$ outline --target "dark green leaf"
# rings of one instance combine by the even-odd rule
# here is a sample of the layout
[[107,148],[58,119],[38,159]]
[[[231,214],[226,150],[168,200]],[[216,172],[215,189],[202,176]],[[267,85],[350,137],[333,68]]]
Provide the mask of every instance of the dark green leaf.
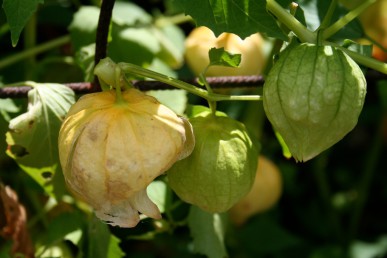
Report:
[[229,67],[238,67],[241,61],[241,54],[232,54],[224,50],[224,48],[210,48],[209,52],[210,65],[213,66],[215,65]]
[[277,252],[286,250],[286,248],[290,248],[302,244],[302,240],[296,236],[290,233],[281,227],[272,217],[261,214],[263,215],[256,216],[251,222],[241,229],[237,236],[243,247],[243,248],[256,257],[262,257],[266,255],[271,255]]
[[224,244],[225,226],[225,222],[223,214],[213,214],[202,211],[201,209],[195,206],[191,206],[188,218],[188,225],[190,229],[191,235],[193,238],[194,251],[208,256],[210,258],[220,258],[227,257],[227,252]]
[[112,258],[119,258],[125,256],[119,246],[120,240],[111,234],[109,227],[94,216],[89,223],[88,238],[87,253],[86,258],[105,258],[107,257]]
[[175,0],[176,4],[180,5],[186,14],[191,16],[195,21],[197,26],[205,26],[210,28],[217,36],[224,32],[228,32],[236,34],[243,38],[245,38],[257,32],[260,32],[270,37],[278,38],[283,40],[287,40],[287,36],[283,32],[278,26],[274,18],[266,10],[266,1],[264,0],[247,1],[237,0]]
[[36,12],[37,7],[39,3],[43,3],[45,1],[41,0],[4,0],[3,5],[4,10],[6,14],[11,34],[12,45],[15,46],[17,45],[20,35],[24,27],[32,15],[32,14]]
[[73,232],[82,228],[84,219],[83,214],[77,211],[69,212],[62,213],[56,217],[50,222],[44,235],[41,236],[43,237],[42,242],[46,245],[51,245],[65,238],[69,234]]

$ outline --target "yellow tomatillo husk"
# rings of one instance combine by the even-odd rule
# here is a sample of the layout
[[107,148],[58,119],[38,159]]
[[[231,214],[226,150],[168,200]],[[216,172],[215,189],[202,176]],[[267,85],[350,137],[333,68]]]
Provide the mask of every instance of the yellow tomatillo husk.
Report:
[[123,227],[135,227],[139,221],[139,212],[156,219],[161,218],[160,212],[156,205],[148,198],[146,191],[147,186],[157,177],[162,174],[173,165],[176,161],[186,157],[191,153],[194,145],[194,139],[191,125],[184,119],[179,117],[171,110],[157,101],[154,97],[148,96],[134,88],[122,92],[118,99],[115,90],[89,94],[82,97],[71,107],[62,125],[59,135],[59,146],[60,160],[67,186],[73,194],[93,207],[98,217],[112,225]]

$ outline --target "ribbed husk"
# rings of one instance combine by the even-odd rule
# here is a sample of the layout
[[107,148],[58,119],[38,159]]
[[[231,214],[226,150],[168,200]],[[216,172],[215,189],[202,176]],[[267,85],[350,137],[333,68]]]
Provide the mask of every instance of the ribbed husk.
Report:
[[360,67],[344,52],[331,46],[319,46],[305,43],[294,47],[289,47],[281,53],[279,58],[272,68],[265,82],[263,89],[263,102],[265,111],[270,122],[283,138],[294,158],[298,161],[308,161],[340,140],[355,127],[364,103],[366,92],[366,81]]
[[168,182],[170,186],[181,199],[188,203],[195,205],[208,212],[216,213],[226,211],[250,191],[256,174],[258,149],[249,136],[245,127],[242,123],[225,116],[215,116],[211,114],[207,114],[203,116],[201,115],[190,119],[194,130],[196,144],[193,153],[187,158],[175,163],[167,173]]
[[158,102],[155,98],[146,95],[135,89],[122,92],[122,102],[116,101],[116,91],[111,91],[89,94],[82,97],[71,108],[61,127],[59,138],[59,146],[60,160],[67,185],[70,191],[94,208],[98,217],[113,225],[124,227],[134,227],[139,221],[139,212],[156,219],[161,217],[159,210],[155,204],[147,197],[146,188],[155,178],[162,174],[178,160],[186,157],[191,153],[194,143],[191,126],[186,120],[179,117],[172,111]]

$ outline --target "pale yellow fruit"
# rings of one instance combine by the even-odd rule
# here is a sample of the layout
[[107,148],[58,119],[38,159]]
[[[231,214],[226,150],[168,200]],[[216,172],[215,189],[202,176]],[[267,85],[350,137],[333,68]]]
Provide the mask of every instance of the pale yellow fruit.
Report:
[[248,219],[254,215],[268,210],[274,206],[278,201],[282,193],[283,184],[282,180],[282,176],[277,166],[271,161],[260,154],[258,161],[258,167],[254,183],[250,192],[231,208],[229,212],[231,220],[238,225],[244,224]]
[[263,48],[264,41],[260,34],[254,34],[242,40],[239,36],[231,33],[222,33],[219,37],[215,37],[214,33],[209,28],[202,26],[194,29],[188,36],[185,43],[185,58],[188,65],[195,75],[197,75],[203,71],[209,63],[209,58],[208,53],[211,48],[223,48],[227,51],[233,54],[241,54],[241,61],[240,66],[236,68],[219,66],[212,66],[207,71],[206,76],[227,76],[250,75],[260,75],[265,64],[265,60]]
[[162,105],[154,98],[134,89],[122,92],[122,101],[116,101],[116,91],[111,91],[89,94],[82,97],[71,108],[63,123],[59,135],[59,146],[60,160],[67,185],[70,191],[95,209],[97,217],[113,225],[124,227],[134,227],[139,221],[139,212],[156,219],[162,217],[157,207],[148,197],[146,191],[147,186],[157,177],[171,167],[176,161],[189,155],[193,148],[193,134],[191,126],[186,120],[179,117],[168,108]]

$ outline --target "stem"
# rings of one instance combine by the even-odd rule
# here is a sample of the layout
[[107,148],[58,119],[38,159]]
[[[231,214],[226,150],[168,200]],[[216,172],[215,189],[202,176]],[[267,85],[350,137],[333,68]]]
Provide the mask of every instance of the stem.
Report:
[[332,0],[329,7],[327,12],[324,17],[324,18],[319,27],[317,30],[323,29],[327,28],[330,24],[335,10],[338,3],[338,0]]
[[358,16],[368,7],[376,1],[377,0],[365,0],[364,2],[354,9],[349,12],[344,16],[338,20],[333,24],[331,26],[324,30],[322,37],[323,39],[327,39],[334,35],[336,33],[346,25]]
[[20,61],[29,57],[34,56],[41,53],[68,43],[70,41],[70,37],[71,36],[67,35],[50,41],[39,45],[35,47],[25,50],[24,51],[10,56],[0,61],[0,69]]
[[249,101],[257,101],[262,100],[262,96],[256,95],[237,95],[233,96],[213,93],[210,93],[206,90],[200,88],[188,83],[179,80],[172,77],[149,70],[148,70],[136,65],[127,63],[119,63],[120,68],[122,69],[124,73],[129,73],[135,75],[153,79],[175,87],[181,89],[185,90],[191,93],[201,97],[209,101],[234,101],[238,100]]
[[294,17],[280,6],[275,0],[267,0],[267,3],[266,8],[274,15],[278,18],[278,20],[286,26],[297,35],[298,38],[303,42],[315,43],[316,41],[316,35],[312,32],[309,30]]
[[124,103],[121,90],[121,82],[120,84],[121,78],[121,70],[119,66],[115,66],[114,72],[115,76],[115,85],[110,85],[113,86],[114,86],[116,90],[116,103]]
[[[107,50],[109,30],[111,18],[115,0],[103,0],[102,2],[101,9],[98,22],[96,37],[96,45],[94,63],[96,66],[99,62],[99,61],[107,56]],[[94,90],[97,91],[101,90],[100,88],[99,81],[95,75],[94,82],[94,86],[95,84]]]
[[369,57],[363,55],[352,51],[342,47],[338,46],[336,47],[340,49],[343,51],[347,54],[354,60],[358,63],[365,66],[373,69],[382,73],[387,74],[387,63],[384,63],[377,60],[373,58]]
[[[204,84],[206,88],[209,93],[213,93],[213,91],[211,87],[206,79],[206,77],[204,75],[207,70],[209,66],[207,66],[203,73],[200,73],[199,76],[199,80],[204,83]],[[217,114],[216,113],[216,101],[208,101],[209,106],[213,115]]]

